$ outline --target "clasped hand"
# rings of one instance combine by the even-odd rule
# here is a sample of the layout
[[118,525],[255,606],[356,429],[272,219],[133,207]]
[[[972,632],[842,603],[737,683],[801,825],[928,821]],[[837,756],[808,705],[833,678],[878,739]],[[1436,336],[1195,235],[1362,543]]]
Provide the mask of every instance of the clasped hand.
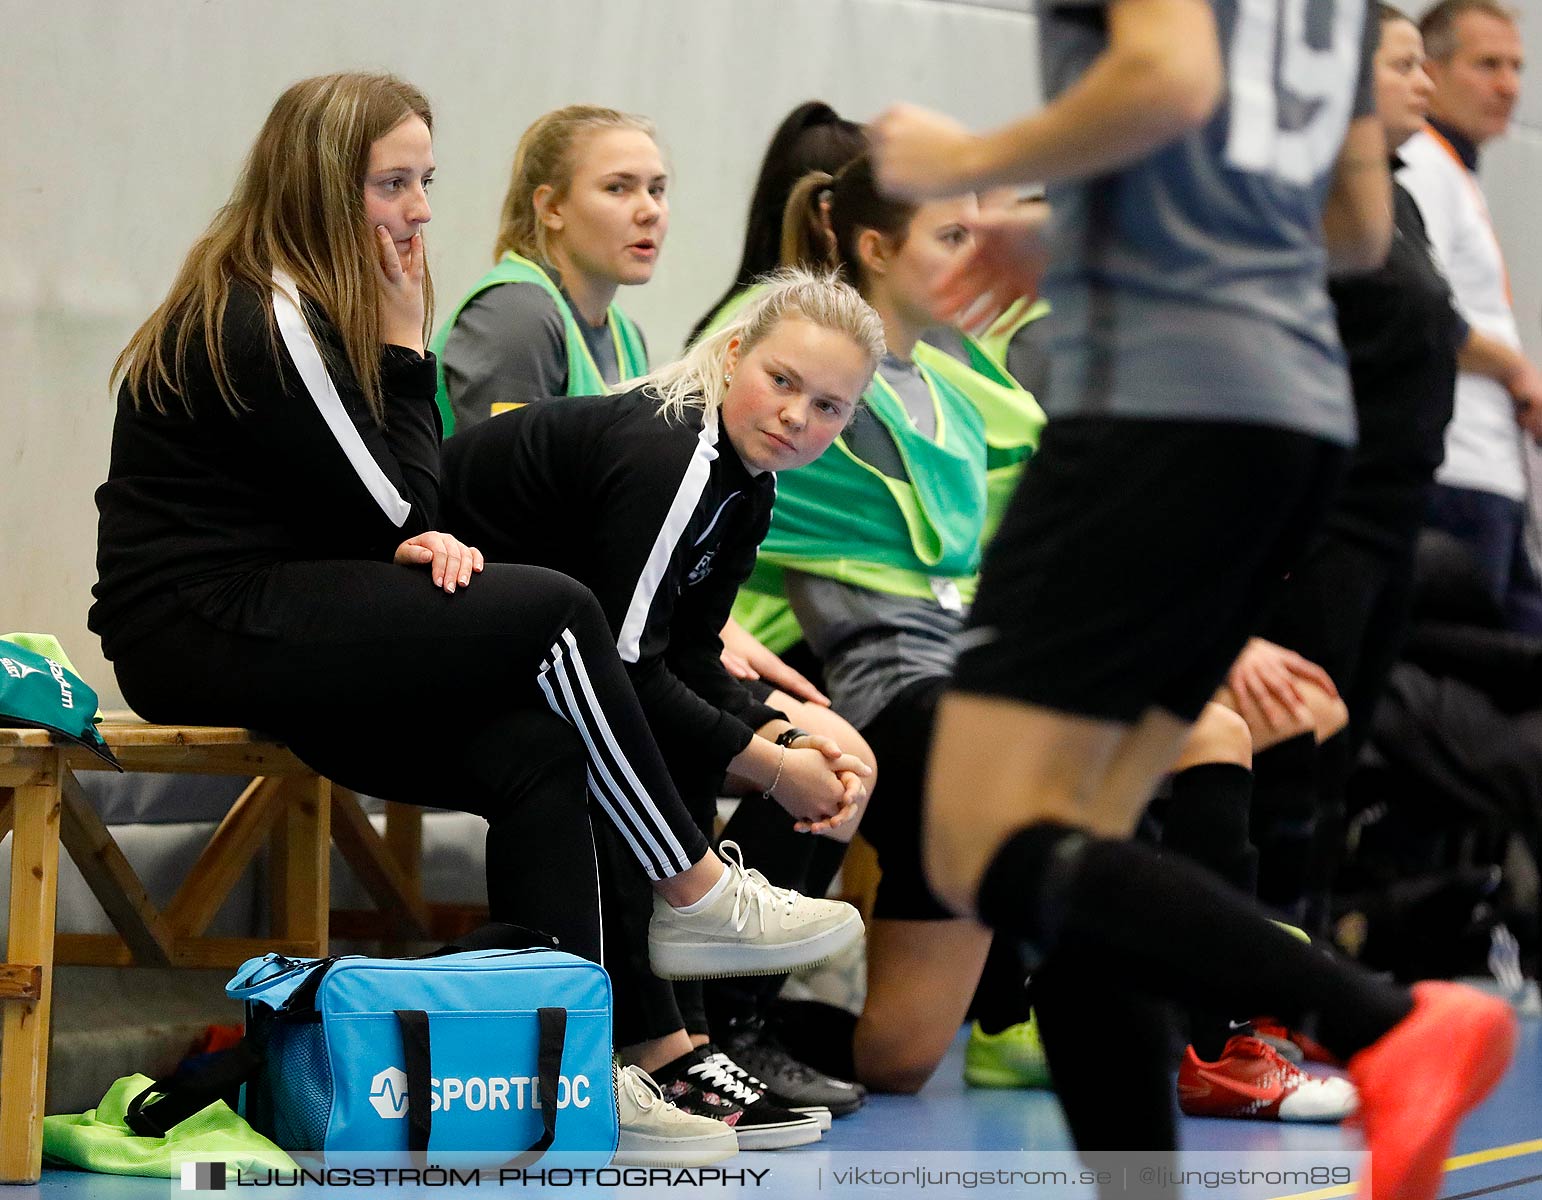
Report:
[[872,769],[856,756],[843,752],[831,738],[805,733],[787,751],[780,779],[771,796],[796,819],[794,828],[800,832],[820,834],[833,830],[856,818],[867,795],[866,779]]

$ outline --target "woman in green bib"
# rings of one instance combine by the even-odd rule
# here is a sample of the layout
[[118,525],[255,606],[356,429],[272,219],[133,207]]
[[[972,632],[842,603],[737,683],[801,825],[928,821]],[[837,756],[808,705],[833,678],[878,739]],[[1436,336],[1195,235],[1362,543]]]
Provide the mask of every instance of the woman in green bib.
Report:
[[[861,830],[878,851],[883,872],[869,930],[867,1001],[856,1027],[831,1036],[833,1020],[788,1024],[784,1034],[795,1057],[884,1090],[913,1091],[932,1073],[965,1016],[990,940],[988,932],[942,908],[925,887],[919,860],[920,791],[933,708],[947,679],[993,513],[1034,446],[1043,419],[1032,397],[1015,385],[972,338],[960,342],[971,366],[919,340],[936,323],[930,287],[969,245],[977,207],[972,196],[918,206],[893,203],[877,193],[865,155],[834,174],[812,173],[794,189],[787,208],[784,247],[796,261],[834,264],[881,315],[888,351],[853,423],[818,461],[780,477],[771,528],[738,609],[742,621],[776,648],[802,635],[823,662],[832,703],[871,744],[883,770]],[[776,856],[776,846],[757,842],[757,854]]]
[[667,171],[650,120],[592,105],[572,105],[544,114],[525,131],[517,148],[494,251],[495,263],[451,312],[430,343],[439,363],[437,402],[446,436],[507,408],[545,397],[601,394],[649,370],[643,334],[614,301],[617,289],[650,281],[668,229]]

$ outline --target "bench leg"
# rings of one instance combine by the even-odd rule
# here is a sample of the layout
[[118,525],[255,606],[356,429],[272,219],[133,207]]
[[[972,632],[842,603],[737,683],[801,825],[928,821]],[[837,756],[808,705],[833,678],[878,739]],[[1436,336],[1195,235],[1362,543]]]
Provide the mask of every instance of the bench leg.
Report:
[[40,992],[36,1000],[12,1000],[3,1004],[4,1049],[0,1051],[0,1183],[36,1183],[41,1174],[42,1132],[48,1059],[59,848],[60,799],[57,769],[51,780],[14,789],[14,829],[10,889],[10,927],[7,957],[11,963],[36,965],[40,970]]
[[270,911],[273,935],[283,940],[314,944],[317,957],[327,954],[330,908],[331,806],[330,781],[317,776],[294,776],[283,780],[283,807],[269,848],[272,882]]
[[402,870],[408,884],[408,898],[415,902],[422,902],[422,826],[423,812],[420,807],[389,800],[385,806],[385,840],[388,848]]

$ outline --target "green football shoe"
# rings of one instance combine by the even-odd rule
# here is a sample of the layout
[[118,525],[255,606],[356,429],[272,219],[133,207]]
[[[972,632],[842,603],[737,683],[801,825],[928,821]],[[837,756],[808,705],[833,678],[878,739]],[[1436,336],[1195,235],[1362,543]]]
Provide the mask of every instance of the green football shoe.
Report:
[[1012,1026],[994,1035],[985,1034],[977,1021],[972,1023],[966,1050],[963,1075],[966,1083],[976,1087],[1049,1089],[1053,1087],[1035,1016],[1031,1015],[1029,1020]]

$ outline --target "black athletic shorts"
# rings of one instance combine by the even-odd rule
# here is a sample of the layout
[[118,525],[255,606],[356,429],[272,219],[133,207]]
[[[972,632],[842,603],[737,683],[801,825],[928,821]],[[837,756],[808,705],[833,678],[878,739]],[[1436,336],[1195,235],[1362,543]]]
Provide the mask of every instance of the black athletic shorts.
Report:
[[1132,723],[1154,706],[1193,720],[1212,695],[1331,502],[1346,456],[1345,449],[1320,438],[1272,427],[1235,423],[1074,416],[1050,421],[988,552],[954,682],[957,691],[1000,696],[1076,715]]
[[877,853],[881,874],[872,912],[876,919],[905,920],[953,920],[957,917],[936,898],[925,881],[922,854],[924,792],[936,707],[949,682],[945,676],[922,679],[905,688],[861,731],[880,762],[881,777],[859,829]]
[[[821,662],[814,655],[807,642],[800,640],[779,654],[781,659],[790,667],[804,675],[815,687],[823,691],[825,687]],[[760,679],[740,682],[758,703],[767,704],[772,693],[781,689],[761,677]]]

